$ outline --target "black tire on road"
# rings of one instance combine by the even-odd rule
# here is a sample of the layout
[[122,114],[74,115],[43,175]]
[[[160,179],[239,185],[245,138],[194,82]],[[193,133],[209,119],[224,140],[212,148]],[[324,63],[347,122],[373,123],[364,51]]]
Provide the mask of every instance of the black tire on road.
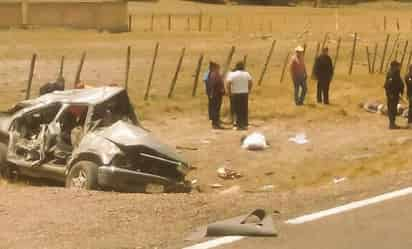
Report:
[[69,188],[89,190],[98,190],[98,185],[97,176],[98,166],[94,162],[88,161],[79,161],[72,167],[66,179],[66,187]]

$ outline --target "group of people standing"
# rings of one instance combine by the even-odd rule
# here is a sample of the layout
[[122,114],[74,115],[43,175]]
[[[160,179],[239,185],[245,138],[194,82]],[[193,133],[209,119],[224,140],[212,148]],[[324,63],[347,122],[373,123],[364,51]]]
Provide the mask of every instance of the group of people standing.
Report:
[[[222,75],[219,64],[215,62],[210,62],[208,72],[205,74],[204,79],[208,101],[209,118],[214,129],[222,129],[220,114],[223,98],[225,95],[229,95],[231,113],[234,129],[244,130],[248,128],[248,123],[249,95],[253,87],[252,76],[245,69],[244,62],[238,62],[233,70],[226,75]],[[404,83],[401,76],[401,63],[395,60],[391,62],[384,86],[387,98],[389,125],[389,129],[399,129],[395,122],[397,111],[397,107],[401,99],[404,92]],[[329,93],[330,85],[334,75],[334,67],[327,47],[323,47],[320,55],[316,57],[312,74],[317,81],[317,102],[327,105],[330,103],[329,98]],[[301,46],[295,47],[295,53],[292,57],[290,63],[290,72],[294,87],[294,101],[297,106],[303,106],[308,89],[307,84],[308,75],[304,59],[305,49]],[[404,79],[407,87],[407,95],[409,102],[408,124],[412,129],[412,65],[410,65],[407,73]]]
[[205,74],[204,79],[208,101],[209,118],[212,122],[212,127],[215,129],[223,129],[220,118],[220,114],[223,98],[227,93],[230,99],[230,105],[233,121],[234,129],[244,130],[248,128],[248,110],[249,94],[252,89],[252,76],[245,70],[245,66],[243,62],[238,62],[233,70],[225,75],[221,75],[220,65],[214,62],[210,62],[208,72]]
[[[331,57],[329,56],[327,47],[323,47],[320,55],[316,58],[315,63],[313,69],[313,75],[317,82],[317,103],[329,104],[329,94],[330,84],[332,80],[334,72],[334,68]],[[308,76],[304,59],[304,55],[305,51],[302,46],[295,47],[295,54],[292,58],[290,64],[290,72],[291,76],[294,86],[294,96],[295,104],[299,106],[303,105],[307,92],[307,80]]]
[[[220,117],[220,112],[224,96],[228,94],[230,101],[230,105],[231,113],[234,129],[244,130],[248,128],[248,123],[249,95],[253,87],[252,76],[246,71],[244,62],[238,62],[233,70],[226,75],[222,75],[219,64],[215,62],[211,61],[208,70],[205,74],[203,79],[206,87],[206,93],[208,97],[208,113],[214,129],[222,129]],[[317,101],[320,103],[329,104],[329,87],[332,80],[334,71],[331,58],[328,54],[328,48],[324,47],[320,56],[316,58],[313,74],[318,81],[317,90]],[[304,57],[304,48],[300,46],[294,49],[296,54],[292,58],[290,64],[290,71],[294,86],[294,94],[295,104],[299,106],[304,104],[305,99],[307,92],[307,72]]]

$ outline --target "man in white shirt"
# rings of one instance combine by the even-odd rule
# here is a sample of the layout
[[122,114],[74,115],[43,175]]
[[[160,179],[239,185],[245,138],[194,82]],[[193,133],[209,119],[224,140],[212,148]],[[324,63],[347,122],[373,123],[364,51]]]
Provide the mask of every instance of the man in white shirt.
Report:
[[236,125],[235,123],[237,129],[243,130],[247,129],[248,125],[248,96],[252,88],[253,83],[251,75],[246,71],[245,72],[245,67],[243,62],[238,62],[236,65],[235,70],[229,73],[226,79],[228,87],[228,91],[233,101],[233,108],[235,113],[236,121]]

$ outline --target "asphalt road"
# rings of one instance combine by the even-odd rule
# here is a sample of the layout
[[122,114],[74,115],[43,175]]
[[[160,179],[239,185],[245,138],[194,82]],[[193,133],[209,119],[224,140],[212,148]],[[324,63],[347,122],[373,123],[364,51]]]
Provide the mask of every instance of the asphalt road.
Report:
[[390,249],[408,249],[412,248],[412,196],[408,196],[390,200],[358,209],[298,225],[292,225],[282,222],[278,225],[279,237],[275,238],[247,238],[233,243],[218,247],[220,249],[300,249]]

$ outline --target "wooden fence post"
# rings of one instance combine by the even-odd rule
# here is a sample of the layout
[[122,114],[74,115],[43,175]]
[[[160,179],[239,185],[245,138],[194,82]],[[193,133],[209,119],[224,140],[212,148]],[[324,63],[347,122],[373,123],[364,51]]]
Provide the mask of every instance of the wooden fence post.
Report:
[[77,69],[77,70],[74,83],[74,88],[76,88],[76,85],[80,83],[81,75],[81,74],[83,67],[86,56],[86,52],[83,52],[79,65]]
[[154,32],[155,17],[154,13],[152,13],[150,27],[150,31],[153,32]]
[[354,61],[356,53],[357,36],[357,35],[356,31],[354,34],[354,38],[352,50],[351,61],[350,60],[349,75],[351,75],[352,74]]
[[32,57],[30,65],[30,69],[29,74],[27,85],[26,92],[25,100],[26,100],[30,99],[31,91],[32,82],[34,74],[35,66],[37,55],[38,54],[33,54]]
[[398,33],[399,31],[400,33],[400,27],[399,18],[397,18],[396,25]]
[[401,68],[403,67],[405,58],[406,56],[407,50],[409,43],[408,39],[407,41],[406,39],[405,44],[402,55],[401,60]]
[[366,53],[368,65],[368,72],[371,73],[372,71],[371,61],[370,57],[369,48],[370,47],[366,46]]
[[314,73],[315,65],[316,60],[319,55],[321,44],[322,43],[318,42],[317,41],[316,52],[314,56],[314,62],[312,66],[311,74],[311,78],[313,78]]
[[154,71],[158,54],[159,46],[159,42],[157,42],[156,45],[154,54],[151,69],[147,85],[146,90],[144,97],[145,102],[148,99],[150,92],[151,85]]
[[317,42],[316,51],[314,56],[315,58],[319,56],[320,48],[321,45],[320,42]]
[[393,60],[398,60],[399,51],[400,45],[400,41],[397,45],[395,52],[395,54],[393,58],[395,59]]
[[170,98],[174,95],[173,94],[178,77],[178,76],[180,72],[183,61],[185,54],[185,48],[183,48],[178,62],[176,71],[172,80],[170,88],[168,95],[168,98]]
[[203,17],[202,16],[202,12],[199,13],[198,22],[198,31],[201,32],[202,30],[202,21]]
[[127,47],[126,62],[125,79],[125,88],[127,92],[128,90],[129,75],[130,69],[131,52],[131,46],[129,46]]
[[372,64],[372,73],[375,73],[375,69],[377,56],[378,50],[378,43],[375,43],[374,52]]
[[335,55],[333,68],[336,69],[337,62],[339,57],[341,42],[341,37],[339,37],[337,42],[336,53]]
[[168,18],[168,31],[170,32],[172,29],[172,17],[169,13]]
[[385,73],[389,67],[389,65],[392,59],[398,43],[399,41],[399,37],[401,36],[398,34],[395,40],[390,54],[387,60],[387,63],[385,67]]
[[409,53],[408,61],[407,64],[407,68],[411,65],[412,55],[412,49]]
[[227,58],[227,59],[224,65],[223,70],[223,77],[225,78],[227,73],[229,70],[230,65],[234,54],[236,49],[236,47],[234,46],[232,46]]
[[327,44],[328,40],[329,33],[325,33],[324,38],[322,44],[322,49],[325,48],[326,44]]
[[63,78],[64,72],[64,66],[65,56],[62,56],[61,58],[59,72],[59,78]]
[[190,15],[187,17],[187,26],[186,31],[190,32],[191,28]]
[[271,47],[267,56],[266,59],[264,66],[259,79],[258,83],[259,87],[262,83],[264,77],[266,73],[268,65],[270,62],[276,43],[276,40],[273,40],[271,46]]
[[192,93],[192,97],[195,97],[196,95],[196,93],[198,85],[199,77],[202,66],[203,61],[204,57],[204,56],[202,53],[199,58],[196,70],[194,82]]
[[132,32],[132,27],[133,23],[132,25],[133,21],[133,16],[131,15],[129,15],[128,26],[128,32]]
[[288,52],[285,58],[285,60],[283,66],[281,75],[280,82],[281,83],[283,82],[285,73],[287,66],[289,60],[290,52]]
[[390,37],[390,34],[387,34],[384,47],[383,53],[382,55],[380,68],[379,72],[382,73],[383,73],[383,69],[386,58],[386,55],[389,41]]
[[304,43],[303,48],[304,49],[303,54],[305,57],[307,49],[307,45],[308,44]]

